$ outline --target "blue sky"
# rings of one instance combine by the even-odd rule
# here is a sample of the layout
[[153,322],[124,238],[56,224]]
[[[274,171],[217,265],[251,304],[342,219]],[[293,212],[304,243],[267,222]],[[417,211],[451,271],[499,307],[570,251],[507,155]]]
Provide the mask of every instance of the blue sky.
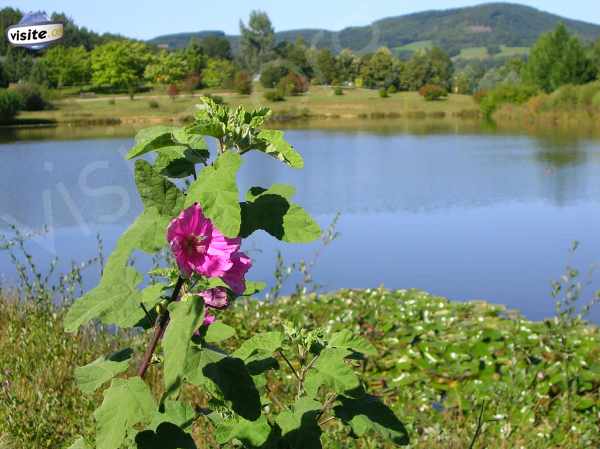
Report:
[[[147,39],[159,35],[185,31],[222,30],[230,34],[237,33],[240,19],[246,19],[252,9],[261,9],[267,12],[277,30],[300,28],[323,28],[337,30],[348,26],[368,24],[377,19],[430,9],[443,9],[480,4],[486,2],[463,0],[421,0],[417,1],[381,0],[362,1],[354,0],[302,0],[290,2],[282,0],[210,0],[12,0],[0,0],[0,7],[13,6],[25,11],[42,10],[49,11],[63,11],[79,24],[100,32],[114,32],[136,38]],[[524,0],[517,2],[571,18],[600,24],[600,9],[596,0]]]

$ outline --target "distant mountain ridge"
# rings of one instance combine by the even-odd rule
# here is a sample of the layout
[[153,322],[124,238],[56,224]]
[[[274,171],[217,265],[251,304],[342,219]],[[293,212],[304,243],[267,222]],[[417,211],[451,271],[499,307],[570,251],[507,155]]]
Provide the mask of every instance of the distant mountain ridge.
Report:
[[[564,22],[568,29],[588,41],[600,38],[600,25],[569,19],[524,5],[505,3],[490,3],[477,6],[442,10],[433,10],[381,19],[367,26],[348,27],[338,31],[315,29],[300,29],[276,32],[277,41],[293,41],[300,36],[310,45],[319,48],[328,48],[336,52],[346,48],[362,53],[373,51],[382,46],[386,46],[397,51],[413,51],[418,48],[436,45],[455,55],[465,48],[499,46],[514,48],[530,47],[542,33],[552,30],[560,22]],[[151,39],[149,43],[176,48],[184,48],[192,37],[202,38],[211,35],[224,35],[230,40],[234,53],[239,49],[239,36],[226,35],[220,31],[201,31],[166,35]]]

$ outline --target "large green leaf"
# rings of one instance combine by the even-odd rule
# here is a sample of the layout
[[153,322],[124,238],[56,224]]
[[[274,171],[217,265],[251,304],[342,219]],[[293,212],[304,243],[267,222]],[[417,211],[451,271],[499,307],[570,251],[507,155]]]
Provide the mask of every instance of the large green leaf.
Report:
[[67,448],[69,449],[90,449],[90,447],[87,443],[84,438],[80,436],[77,439],[72,445]]
[[360,383],[358,378],[351,367],[346,364],[345,360],[349,353],[346,349],[332,348],[325,348],[321,352],[316,362],[307,374],[304,386],[308,394],[313,397],[316,397],[320,386],[325,385],[333,390],[337,393],[342,393],[359,387]]
[[142,281],[142,275],[129,265],[129,259],[135,248],[150,250],[161,246],[161,242],[165,240],[164,231],[166,224],[164,217],[158,214],[157,209],[153,207],[145,210],[119,239],[115,249],[107,261],[101,281],[96,287],[75,302],[69,309],[64,321],[65,331],[74,332],[82,325],[94,319],[98,319],[107,324],[113,324],[123,327],[130,327],[135,325],[145,318],[145,313],[139,304],[154,295],[158,296],[160,289],[160,285],[154,285],[147,288],[145,293],[140,292],[137,287]]
[[328,341],[329,346],[352,350],[367,356],[377,356],[377,349],[367,340],[361,336],[354,334],[350,329],[344,329],[332,335]]
[[183,207],[184,199],[183,193],[171,182],[159,173],[160,169],[154,167],[145,160],[137,160],[135,164],[135,177],[136,185],[145,208],[150,208],[155,207],[159,214],[171,218],[179,213]]
[[145,425],[150,422],[156,409],[156,404],[150,390],[141,378],[135,377],[126,379],[113,379],[111,386],[104,393],[104,398],[102,404],[94,413],[96,424],[96,449],[119,449],[128,435],[134,432],[133,427],[139,424]]
[[130,150],[126,156],[127,159],[132,159],[162,147],[173,145],[177,143],[172,133],[174,127],[160,125],[140,130],[135,137],[135,146]]
[[208,327],[205,337],[205,341],[208,343],[217,343],[223,341],[232,337],[236,334],[235,329],[219,321],[217,321]]
[[215,438],[219,444],[224,444],[234,439],[238,440],[250,447],[261,447],[267,440],[271,432],[271,428],[265,416],[261,416],[257,420],[251,421],[241,418],[225,420],[219,420],[216,424]]
[[407,445],[409,442],[408,434],[404,426],[391,410],[376,397],[367,395],[360,398],[353,398],[339,397],[341,405],[334,407],[335,415],[340,418],[343,422],[350,425],[354,433],[358,436],[362,436],[370,431],[376,432],[386,439],[398,445]]
[[173,423],[165,422],[159,425],[156,431],[148,430],[141,432],[136,435],[135,441],[137,449],[196,449],[197,447],[191,435]]
[[302,156],[285,140],[283,131],[267,129],[269,130],[262,130],[257,136],[264,142],[257,148],[285,163],[293,168],[300,169],[304,167],[304,162]]
[[202,323],[204,316],[204,304],[200,297],[195,295],[188,295],[180,301],[171,303],[168,308],[170,316],[170,320],[166,330],[162,344],[164,355],[164,372],[165,390],[169,396],[177,396],[182,385],[186,362],[187,357],[191,350],[192,344],[192,336]]
[[262,352],[271,354],[281,348],[283,340],[283,333],[276,331],[271,332],[261,333],[253,336],[249,339],[243,342],[241,346],[232,354],[232,356],[245,360],[257,352]]
[[190,428],[196,418],[196,413],[190,403],[166,399],[161,406],[162,410],[157,410],[148,429],[156,430],[161,423],[168,422],[174,424],[184,429]]
[[236,176],[242,162],[241,157],[237,152],[228,151],[219,156],[213,166],[206,167],[201,173],[199,177],[190,187],[187,194],[185,203],[186,207],[198,202],[201,206],[204,213],[225,236],[232,237],[237,237],[239,233],[241,220],[240,213],[239,194]]
[[262,229],[278,239],[291,243],[309,243],[321,237],[321,228],[305,210],[290,200],[294,192],[293,187],[280,184],[276,184],[267,190],[255,186],[248,192],[247,196],[250,200],[241,204],[241,214],[242,220],[240,234],[241,238],[246,238],[257,230]]
[[88,394],[92,393],[104,383],[119,374],[127,370],[131,356],[134,352],[128,348],[107,356],[100,357],[90,364],[75,369],[75,380],[77,385],[81,391]]
[[322,447],[320,439],[322,431],[317,420],[321,410],[322,406],[318,401],[305,397],[301,397],[295,403],[291,411],[287,410],[280,413],[277,418],[276,421],[281,429],[283,438],[291,449],[321,449]]

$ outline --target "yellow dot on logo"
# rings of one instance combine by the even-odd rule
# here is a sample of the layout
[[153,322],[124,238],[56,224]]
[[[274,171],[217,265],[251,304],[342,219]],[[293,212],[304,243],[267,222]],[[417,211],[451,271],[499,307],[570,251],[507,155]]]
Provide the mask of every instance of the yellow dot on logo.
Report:
[[61,36],[62,35],[61,30],[57,28],[58,29],[55,29],[50,32],[51,36],[56,38]]

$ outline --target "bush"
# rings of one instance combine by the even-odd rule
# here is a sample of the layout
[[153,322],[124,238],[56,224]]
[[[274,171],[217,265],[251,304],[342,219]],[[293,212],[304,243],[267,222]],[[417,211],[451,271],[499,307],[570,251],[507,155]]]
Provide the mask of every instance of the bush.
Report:
[[209,98],[217,104],[222,105],[226,104],[222,96],[211,94],[206,94],[205,96]]
[[599,92],[593,97],[592,102],[592,106],[597,109],[600,110],[600,92]]
[[4,124],[12,122],[18,111],[22,109],[22,101],[21,97],[18,93],[13,90],[0,90],[0,123]]
[[22,109],[28,111],[39,111],[51,108],[51,105],[46,99],[45,94],[39,85],[28,83],[23,84],[19,84],[14,87],[14,91],[21,97]]
[[167,94],[173,101],[179,94],[179,90],[176,84],[170,84],[167,88]]
[[480,107],[486,118],[491,118],[492,115],[501,105],[509,103],[520,105],[526,102],[538,93],[538,89],[536,87],[525,85],[501,85],[492,90],[481,100]]
[[299,95],[307,91],[309,86],[308,82],[306,78],[293,72],[290,72],[277,83],[277,88],[283,96]]
[[281,80],[290,73],[290,68],[280,62],[273,62],[265,65],[261,72],[260,78],[260,82],[263,87],[268,88],[272,88],[276,87]]
[[387,89],[383,88],[379,90],[379,96],[382,98],[388,98],[389,96]]
[[246,71],[240,71],[236,73],[234,80],[234,88],[239,94],[244,95],[251,95],[253,88],[252,82],[252,78],[251,74]]
[[334,89],[334,95],[339,96],[345,95],[344,94],[342,87],[338,86],[337,85]]
[[477,104],[480,104],[484,98],[488,95],[488,91],[486,90],[479,90],[473,94],[473,99]]
[[111,105],[115,105],[116,102],[114,98],[112,98],[108,100],[108,104]]
[[446,89],[441,86],[434,84],[426,84],[419,89],[419,94],[427,101],[436,101],[441,99],[447,97],[448,93],[447,93]]
[[393,84],[391,84],[387,89],[388,94],[394,94],[398,92],[398,91],[397,87]]
[[191,74],[187,76],[183,82],[183,89],[187,92],[192,92],[196,89],[200,88],[202,85],[202,77],[198,74]]
[[267,101],[274,102],[278,102],[285,101],[285,96],[281,90],[279,89],[274,89],[276,90],[271,90],[267,91],[264,93],[264,97]]
[[150,109],[158,109],[159,107],[159,103],[155,100],[150,100],[148,104]]

